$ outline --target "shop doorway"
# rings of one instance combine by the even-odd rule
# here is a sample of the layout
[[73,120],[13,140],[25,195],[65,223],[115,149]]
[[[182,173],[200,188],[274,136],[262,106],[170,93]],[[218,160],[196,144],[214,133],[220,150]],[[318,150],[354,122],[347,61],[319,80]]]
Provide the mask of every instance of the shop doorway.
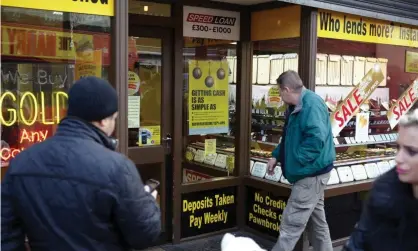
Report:
[[173,114],[172,103],[173,77],[172,64],[173,46],[171,30],[162,28],[135,26],[131,25],[129,29],[128,46],[128,64],[129,68],[128,91],[128,156],[136,165],[144,181],[152,178],[160,181],[158,202],[160,206],[162,215],[162,226],[163,234],[160,242],[172,241],[172,214],[173,183],[172,152]]

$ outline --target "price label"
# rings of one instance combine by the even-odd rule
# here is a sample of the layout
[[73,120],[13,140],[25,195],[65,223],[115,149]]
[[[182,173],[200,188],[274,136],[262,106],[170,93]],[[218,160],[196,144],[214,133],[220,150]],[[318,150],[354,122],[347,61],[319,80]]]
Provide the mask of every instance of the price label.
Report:
[[235,167],[235,163],[234,160],[235,160],[234,156],[228,155],[227,157],[227,161],[226,159],[227,163],[226,166],[228,171],[232,173],[233,172]]
[[380,175],[378,167],[376,163],[368,163],[370,164],[365,164],[365,167],[368,178],[373,179],[379,176]]
[[330,178],[327,184],[328,185],[330,185],[339,184],[340,180],[339,179],[338,174],[336,170],[337,169],[332,169],[330,174]]
[[220,168],[224,168],[225,170],[227,161],[227,155],[222,154],[218,154],[217,158],[215,162],[215,166]]
[[278,182],[280,179],[282,175],[281,167],[280,166],[276,166],[274,169],[274,171],[273,175],[269,175],[267,171],[267,174],[266,172],[265,179],[270,180],[276,182]]
[[217,154],[216,153],[214,154],[210,154],[205,156],[205,158],[204,163],[210,165],[214,165],[217,158]]
[[336,168],[341,182],[344,183],[355,181],[354,180],[353,174],[350,167],[347,166]]
[[205,159],[205,151],[199,149],[199,151],[198,149],[195,155],[194,161],[196,162],[203,163],[203,162]]
[[260,162],[256,162],[253,167],[252,170],[251,175],[260,178],[264,178],[265,174],[266,176],[267,168],[267,164],[265,163]]
[[353,176],[356,181],[362,180],[366,180],[367,178],[367,174],[364,166],[362,165],[355,165],[351,166],[351,171],[352,169]]

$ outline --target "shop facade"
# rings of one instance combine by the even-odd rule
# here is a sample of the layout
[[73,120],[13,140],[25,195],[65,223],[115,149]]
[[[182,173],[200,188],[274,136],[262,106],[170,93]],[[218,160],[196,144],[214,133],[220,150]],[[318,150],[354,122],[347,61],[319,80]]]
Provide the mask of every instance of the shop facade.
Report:
[[[136,165],[144,180],[153,178],[161,181],[158,200],[163,212],[163,233],[160,243],[184,241],[208,235],[243,229],[274,239],[279,235],[280,219],[291,189],[277,166],[275,175],[266,175],[266,163],[271,151],[280,142],[284,108],[276,82],[277,77],[286,70],[295,70],[300,74],[307,88],[321,95],[329,107],[338,158],[325,194],[327,215],[335,245],[343,243],[360,215],[362,202],[374,179],[394,166],[396,127],[399,117],[412,107],[418,97],[418,35],[417,6],[411,3],[407,9],[399,0],[395,7],[374,9],[370,4],[347,8],[331,1],[280,1],[249,6],[207,1],[126,1],[105,0],[89,1],[67,1],[61,5],[51,5],[48,0],[30,1],[3,0],[1,10],[2,53],[1,98],[1,160],[3,176],[11,159],[35,142],[41,142],[53,134],[60,120],[65,114],[68,88],[79,78],[92,75],[108,79],[120,94],[120,112],[116,134],[120,142],[119,151],[127,155]],[[300,241],[300,251],[308,245],[306,241]]]

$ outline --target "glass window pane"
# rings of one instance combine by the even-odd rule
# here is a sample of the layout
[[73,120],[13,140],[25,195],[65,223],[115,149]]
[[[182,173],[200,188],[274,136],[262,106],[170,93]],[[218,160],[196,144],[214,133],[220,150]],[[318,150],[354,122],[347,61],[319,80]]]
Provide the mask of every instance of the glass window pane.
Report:
[[138,37],[129,37],[129,69],[128,98],[128,123],[129,147],[142,146],[160,145],[161,138],[160,134],[161,126],[161,97],[162,79],[161,75],[162,71],[162,58],[161,39]]
[[1,150],[2,176],[6,171],[9,161],[22,151],[35,143],[43,141],[54,134],[61,119],[66,116],[67,102],[67,92],[72,84],[81,77],[92,76],[107,78],[110,65],[110,17],[41,10],[1,7],[1,49],[2,53],[1,62],[1,94],[0,98]]
[[201,180],[234,175],[234,157],[236,129],[235,118],[236,82],[236,43],[231,41],[193,38],[185,37],[184,42],[184,48],[183,52],[184,60],[184,131],[186,148],[183,166],[183,183],[195,182]]

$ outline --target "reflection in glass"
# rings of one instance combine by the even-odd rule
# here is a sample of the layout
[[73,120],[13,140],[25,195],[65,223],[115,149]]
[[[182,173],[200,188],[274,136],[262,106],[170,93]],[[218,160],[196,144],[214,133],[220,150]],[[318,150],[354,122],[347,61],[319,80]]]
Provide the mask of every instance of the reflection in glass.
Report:
[[161,138],[160,134],[161,126],[161,97],[162,79],[161,75],[162,65],[162,59],[161,40],[159,39],[138,37],[129,37],[129,66],[128,99],[128,121],[129,147],[140,146],[145,146],[160,145]]
[[25,149],[38,142],[42,142],[54,134],[60,121],[66,114],[68,96],[67,92],[74,81],[86,76],[95,76],[103,78],[107,78],[110,61],[110,34],[110,17],[98,17],[93,15],[75,14],[52,11],[1,7],[1,49],[2,53],[1,62],[1,87],[0,106],[1,150],[2,178],[7,168],[9,161]]

